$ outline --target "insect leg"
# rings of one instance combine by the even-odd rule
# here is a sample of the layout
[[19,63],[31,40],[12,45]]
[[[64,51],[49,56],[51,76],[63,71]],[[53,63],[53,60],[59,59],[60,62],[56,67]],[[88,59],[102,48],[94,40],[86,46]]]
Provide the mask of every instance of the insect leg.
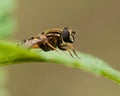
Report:
[[73,55],[72,55],[70,50],[72,50],[75,56],[76,55],[80,60],[80,58],[76,52],[71,44],[65,43],[66,44],[61,44],[58,46],[61,50],[65,50],[69,52],[69,53],[73,58]]
[[44,41],[51,49],[57,51],[58,53],[58,50],[56,48],[46,41]]

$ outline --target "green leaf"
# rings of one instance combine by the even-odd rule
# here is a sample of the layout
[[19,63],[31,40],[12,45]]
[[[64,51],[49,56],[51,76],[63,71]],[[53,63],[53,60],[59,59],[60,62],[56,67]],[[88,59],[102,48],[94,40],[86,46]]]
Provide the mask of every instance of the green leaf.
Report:
[[[13,18],[13,12],[15,5],[15,0],[0,0],[0,39],[6,38],[10,36],[10,35],[13,31],[15,27],[14,28],[15,24],[15,20]],[[7,88],[6,87],[6,83],[8,79],[7,76],[8,78],[7,74],[7,70],[6,72],[5,68],[1,67],[0,70],[0,96],[8,96],[9,94],[9,92]],[[2,57],[4,57],[4,52],[1,52],[0,50],[0,59],[3,59],[1,58],[6,59]]]
[[62,64],[66,66],[72,67],[84,70],[90,72],[94,74],[103,76],[108,78],[118,83],[120,83],[120,72],[112,68],[105,62],[95,57],[84,53],[78,52],[77,51],[78,55],[79,53],[80,59],[74,56],[73,58],[68,54],[62,51],[57,52],[55,51],[46,52],[39,50],[27,50],[27,49],[16,46],[16,45],[17,44],[8,42],[2,41],[0,41],[0,66],[7,65],[15,64],[20,63],[27,62],[25,63],[32,62],[51,62],[57,64]]
[[10,35],[13,31],[15,27],[14,28],[15,24],[15,20],[13,18],[13,10],[15,6],[14,7],[15,3],[14,5],[15,1],[13,0],[0,0],[0,38],[2,38],[10,36]]

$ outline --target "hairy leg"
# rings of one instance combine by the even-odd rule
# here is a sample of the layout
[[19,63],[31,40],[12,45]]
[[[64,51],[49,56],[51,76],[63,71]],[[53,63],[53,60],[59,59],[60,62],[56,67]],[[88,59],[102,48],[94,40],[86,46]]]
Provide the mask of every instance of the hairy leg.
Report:
[[58,45],[59,49],[68,51],[71,56],[73,57],[72,52],[71,54],[71,49],[73,51],[74,55],[76,55],[80,60],[80,57],[79,57],[71,44],[67,43],[63,44],[63,43],[59,45],[59,47]]

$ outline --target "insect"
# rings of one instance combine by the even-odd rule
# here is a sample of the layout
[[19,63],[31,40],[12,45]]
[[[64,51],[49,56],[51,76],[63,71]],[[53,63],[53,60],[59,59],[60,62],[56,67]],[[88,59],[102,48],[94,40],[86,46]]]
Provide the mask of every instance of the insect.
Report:
[[45,51],[55,50],[57,51],[56,47],[57,48],[59,48],[61,50],[68,51],[71,56],[73,57],[72,52],[79,58],[79,57],[76,53],[72,45],[73,42],[74,44],[75,38],[74,40],[75,31],[71,30],[73,29],[67,29],[69,28],[65,27],[62,29],[56,28],[48,30],[45,31],[40,34],[41,35],[31,37],[31,38],[25,40],[20,44],[23,44],[29,47],[30,48],[40,48]]

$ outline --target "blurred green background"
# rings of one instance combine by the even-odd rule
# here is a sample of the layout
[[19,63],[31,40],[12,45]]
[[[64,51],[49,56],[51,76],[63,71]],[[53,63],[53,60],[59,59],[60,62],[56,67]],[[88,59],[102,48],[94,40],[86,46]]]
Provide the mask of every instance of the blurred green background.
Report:
[[[118,0],[61,0],[49,0],[51,1],[45,0],[18,0],[18,6],[15,12],[16,18],[18,21],[17,32],[12,39],[20,41],[27,38],[38,34],[42,32],[47,29],[56,27],[61,28],[65,26],[73,29],[77,31],[76,37],[76,41],[74,45],[75,49],[84,52],[92,54],[103,59],[109,63],[110,65],[120,71],[120,61],[119,57],[120,53],[120,45],[119,40],[120,42],[120,1]],[[120,96],[120,86],[114,83],[109,80],[102,77],[97,77],[89,73],[76,69],[72,68],[68,68],[61,65],[48,64],[42,63],[31,63],[27,64],[20,64],[9,66],[9,76],[10,80],[9,81],[8,88],[11,92],[11,96]]]

